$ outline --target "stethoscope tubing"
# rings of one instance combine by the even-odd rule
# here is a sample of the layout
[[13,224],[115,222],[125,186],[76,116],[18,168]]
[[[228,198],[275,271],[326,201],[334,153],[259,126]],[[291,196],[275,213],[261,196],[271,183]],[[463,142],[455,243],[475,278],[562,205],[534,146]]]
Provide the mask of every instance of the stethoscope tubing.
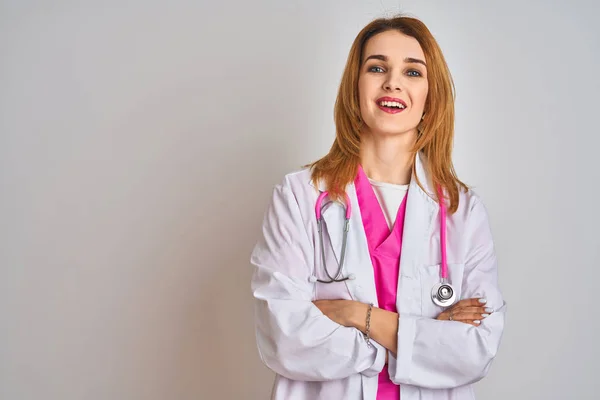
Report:
[[447,242],[446,237],[446,210],[442,189],[438,189],[438,195],[440,207],[441,231],[440,230],[441,252],[441,263],[442,261],[441,270],[441,278],[443,283],[447,283],[448,279],[447,254],[446,245]]
[[324,249],[323,234],[322,232],[323,226],[322,210],[325,205],[322,204],[324,198],[328,195],[328,191],[323,191],[319,196],[316,202],[315,209],[317,220],[322,261],[328,280],[315,279],[317,282],[324,283],[342,282],[354,278],[351,276],[345,277],[340,279],[343,269],[345,258],[347,243],[347,239],[349,228],[349,223],[351,215],[351,206],[349,198],[347,194],[345,194],[346,202],[346,209],[341,253],[337,271],[333,278],[326,267],[326,258]]
[[[322,264],[328,279],[314,279],[313,281],[323,283],[344,282],[355,277],[351,275],[341,278],[344,263],[347,244],[347,239],[349,228],[349,223],[352,209],[349,197],[345,192],[345,218],[341,252],[340,259],[335,276],[331,276],[326,266],[326,260],[323,237],[323,222],[322,211],[324,206],[323,201],[328,195],[328,191],[323,191],[319,195],[315,204],[315,213],[317,220]],[[438,186],[438,196],[440,208],[440,225],[441,267],[441,282],[433,287],[432,297],[436,303],[443,306],[445,300],[439,298],[440,294],[436,297],[439,287],[448,288],[453,294],[454,292],[448,281],[447,250],[446,246],[447,242],[446,209],[442,190]],[[451,302],[455,300],[453,295]]]

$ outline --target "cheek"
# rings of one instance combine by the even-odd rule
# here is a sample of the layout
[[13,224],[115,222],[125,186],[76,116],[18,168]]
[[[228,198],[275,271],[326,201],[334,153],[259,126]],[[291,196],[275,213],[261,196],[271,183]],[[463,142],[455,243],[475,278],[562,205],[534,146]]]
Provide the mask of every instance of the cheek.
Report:
[[422,92],[422,98],[423,104],[425,103],[428,95],[428,84],[426,84],[425,87]]
[[363,81],[359,81],[358,89],[359,103],[360,110],[361,114],[368,110],[369,101],[370,97],[368,88],[365,82]]
[[368,96],[368,86],[365,81],[361,79],[358,84],[358,88],[359,102],[362,103]]
[[427,87],[423,89],[417,90],[413,99],[414,101],[415,108],[422,109],[424,108],[426,101],[428,93]]

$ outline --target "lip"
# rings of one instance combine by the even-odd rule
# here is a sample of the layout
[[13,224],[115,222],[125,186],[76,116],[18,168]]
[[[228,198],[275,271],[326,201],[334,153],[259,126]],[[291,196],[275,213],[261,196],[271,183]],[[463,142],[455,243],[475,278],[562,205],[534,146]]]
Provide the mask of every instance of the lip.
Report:
[[[387,113],[394,114],[399,113],[405,110],[406,109],[407,105],[403,100],[397,98],[389,97],[385,96],[387,97],[382,97],[376,100],[376,105],[383,111]],[[402,104],[405,108],[403,109],[391,109],[380,106],[379,102],[383,102],[381,101],[399,102],[398,103]]]

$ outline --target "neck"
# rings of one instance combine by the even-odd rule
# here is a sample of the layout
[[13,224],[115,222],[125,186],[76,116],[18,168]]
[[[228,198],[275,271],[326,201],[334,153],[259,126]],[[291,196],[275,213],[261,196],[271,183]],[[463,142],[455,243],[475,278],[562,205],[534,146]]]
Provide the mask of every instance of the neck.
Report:
[[410,151],[416,138],[414,134],[408,132],[405,134],[392,136],[374,135],[367,133],[362,135],[361,139],[360,158],[363,169],[368,177],[377,181],[404,185],[410,183],[413,161]]

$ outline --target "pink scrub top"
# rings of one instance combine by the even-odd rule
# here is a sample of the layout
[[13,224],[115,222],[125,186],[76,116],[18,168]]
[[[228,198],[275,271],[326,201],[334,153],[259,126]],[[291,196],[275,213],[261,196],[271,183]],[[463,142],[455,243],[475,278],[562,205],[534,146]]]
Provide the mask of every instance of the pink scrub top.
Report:
[[[397,313],[396,304],[397,288],[399,272],[399,266],[407,196],[405,196],[398,210],[395,222],[391,232],[379,202],[369,181],[361,166],[359,166],[355,184],[362,220],[367,239],[370,256],[373,267],[379,308]],[[398,400],[400,396],[400,387],[390,380],[387,365],[379,375],[379,382],[376,400]]]

